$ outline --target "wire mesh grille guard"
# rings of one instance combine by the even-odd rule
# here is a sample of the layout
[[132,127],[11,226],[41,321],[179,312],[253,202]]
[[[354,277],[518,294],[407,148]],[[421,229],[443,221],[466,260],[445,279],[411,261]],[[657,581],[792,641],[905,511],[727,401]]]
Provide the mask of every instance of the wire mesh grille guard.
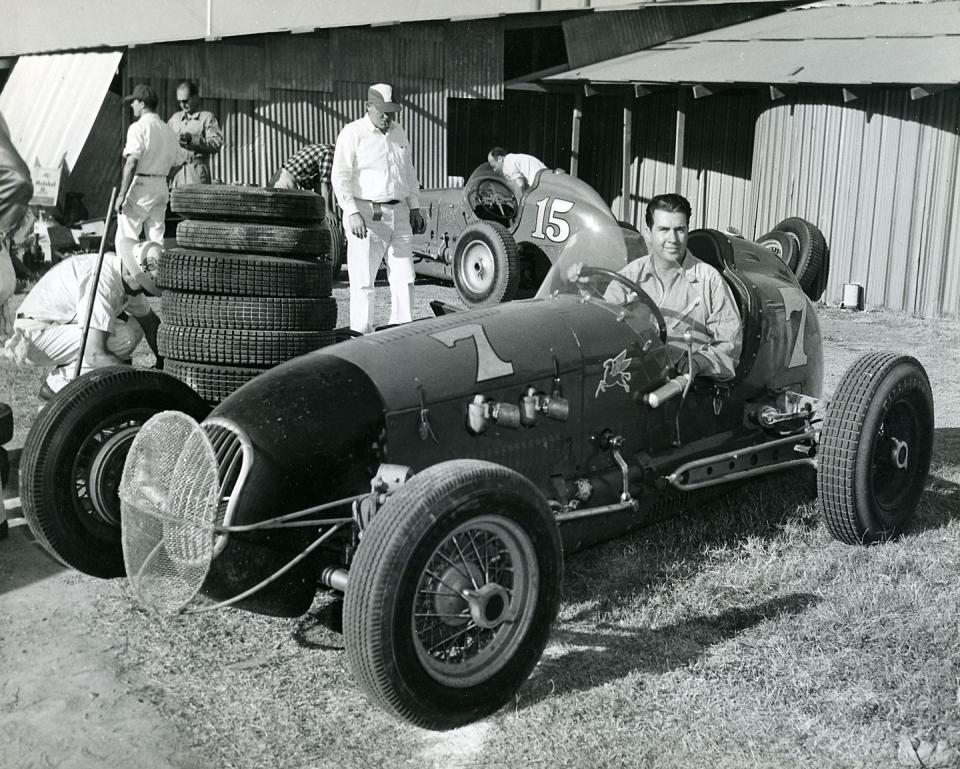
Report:
[[182,412],[168,411],[155,415],[138,432],[127,457],[120,486],[122,543],[126,571],[135,595],[145,607],[163,613],[174,613],[182,609],[198,592],[209,570],[214,554],[214,527],[220,498],[217,461],[209,439],[198,423]]

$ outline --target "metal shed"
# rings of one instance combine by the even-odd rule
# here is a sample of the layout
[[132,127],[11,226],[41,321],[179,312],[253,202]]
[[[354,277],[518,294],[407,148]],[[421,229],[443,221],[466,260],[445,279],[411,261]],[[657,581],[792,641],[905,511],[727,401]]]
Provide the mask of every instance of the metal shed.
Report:
[[[674,41],[544,78],[543,87],[574,86],[579,92],[598,93],[600,113],[607,116],[604,141],[625,146],[618,198],[626,218],[635,219],[647,196],[668,189],[680,189],[694,202],[702,226],[722,227],[732,223],[749,236],[760,235],[788,215],[799,215],[820,225],[832,247],[831,277],[824,298],[836,302],[845,282],[864,284],[867,306],[882,306],[926,316],[960,316],[960,259],[949,257],[960,245],[960,213],[954,187],[960,159],[960,2],[946,0],[932,3],[838,5],[826,2]],[[656,137],[624,124],[658,122]],[[589,97],[583,106],[585,123],[591,109]],[[624,119],[611,124],[617,105]],[[677,137],[670,149],[666,136]]]

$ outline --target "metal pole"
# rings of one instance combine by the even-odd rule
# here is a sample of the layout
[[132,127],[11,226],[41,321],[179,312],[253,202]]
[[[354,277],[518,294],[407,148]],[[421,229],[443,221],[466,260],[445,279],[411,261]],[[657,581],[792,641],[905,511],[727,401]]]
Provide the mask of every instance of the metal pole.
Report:
[[622,166],[621,213],[620,218],[624,221],[631,221],[630,213],[632,190],[632,166],[633,154],[632,135],[634,94],[632,88],[628,95],[624,97],[623,107]]
[[676,125],[674,170],[675,174],[674,192],[681,194],[683,166],[684,161],[685,127],[686,114],[688,109],[689,97],[686,88],[682,86],[678,89],[677,100]]
[[95,273],[88,292],[88,299],[85,317],[83,323],[82,333],[79,354],[75,370],[75,378],[80,377],[82,368],[94,301],[101,273],[110,223],[112,217],[117,188],[113,186],[111,193],[101,241]]
[[575,97],[575,102],[573,110],[573,121],[571,142],[570,175],[574,177],[578,176],[579,169],[580,149],[580,138],[583,109],[583,93],[578,91]]

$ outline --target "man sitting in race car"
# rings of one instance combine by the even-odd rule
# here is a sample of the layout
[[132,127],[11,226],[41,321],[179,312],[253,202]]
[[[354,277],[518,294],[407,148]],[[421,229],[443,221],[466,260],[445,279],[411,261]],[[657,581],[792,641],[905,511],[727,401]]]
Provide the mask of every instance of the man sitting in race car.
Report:
[[40,391],[41,399],[48,399],[73,379],[80,352],[83,325],[92,299],[89,329],[83,356],[82,374],[92,369],[127,362],[140,341],[145,337],[152,351],[157,355],[156,337],[160,322],[143,293],[158,296],[160,291],[155,281],[161,247],[148,240],[129,255],[105,254],[95,292],[91,292],[90,285],[97,273],[98,253],[81,254],[67,258],[50,269],[35,285],[20,306],[15,323],[15,335],[7,342],[16,360],[52,369]]
[[[678,194],[661,194],[651,199],[646,210],[643,232],[649,254],[630,262],[619,272],[639,285],[660,308],[666,322],[667,343],[684,351],[677,364],[678,374],[686,373],[688,365],[687,345],[683,334],[689,330],[693,341],[691,377],[707,376],[717,380],[726,380],[734,377],[742,346],[742,332],[739,312],[731,291],[717,270],[694,256],[686,249],[692,208],[687,199]],[[637,297],[622,284],[613,280],[606,289],[604,300],[624,305]]]

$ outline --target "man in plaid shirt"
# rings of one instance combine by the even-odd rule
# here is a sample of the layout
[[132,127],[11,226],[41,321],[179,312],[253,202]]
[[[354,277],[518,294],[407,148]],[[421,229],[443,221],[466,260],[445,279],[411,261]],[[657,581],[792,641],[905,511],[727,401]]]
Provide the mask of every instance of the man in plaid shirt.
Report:
[[282,165],[268,186],[280,189],[298,189],[313,190],[323,197],[325,205],[325,219],[330,228],[338,224],[331,182],[331,174],[335,145],[316,143],[304,147],[284,161]]

